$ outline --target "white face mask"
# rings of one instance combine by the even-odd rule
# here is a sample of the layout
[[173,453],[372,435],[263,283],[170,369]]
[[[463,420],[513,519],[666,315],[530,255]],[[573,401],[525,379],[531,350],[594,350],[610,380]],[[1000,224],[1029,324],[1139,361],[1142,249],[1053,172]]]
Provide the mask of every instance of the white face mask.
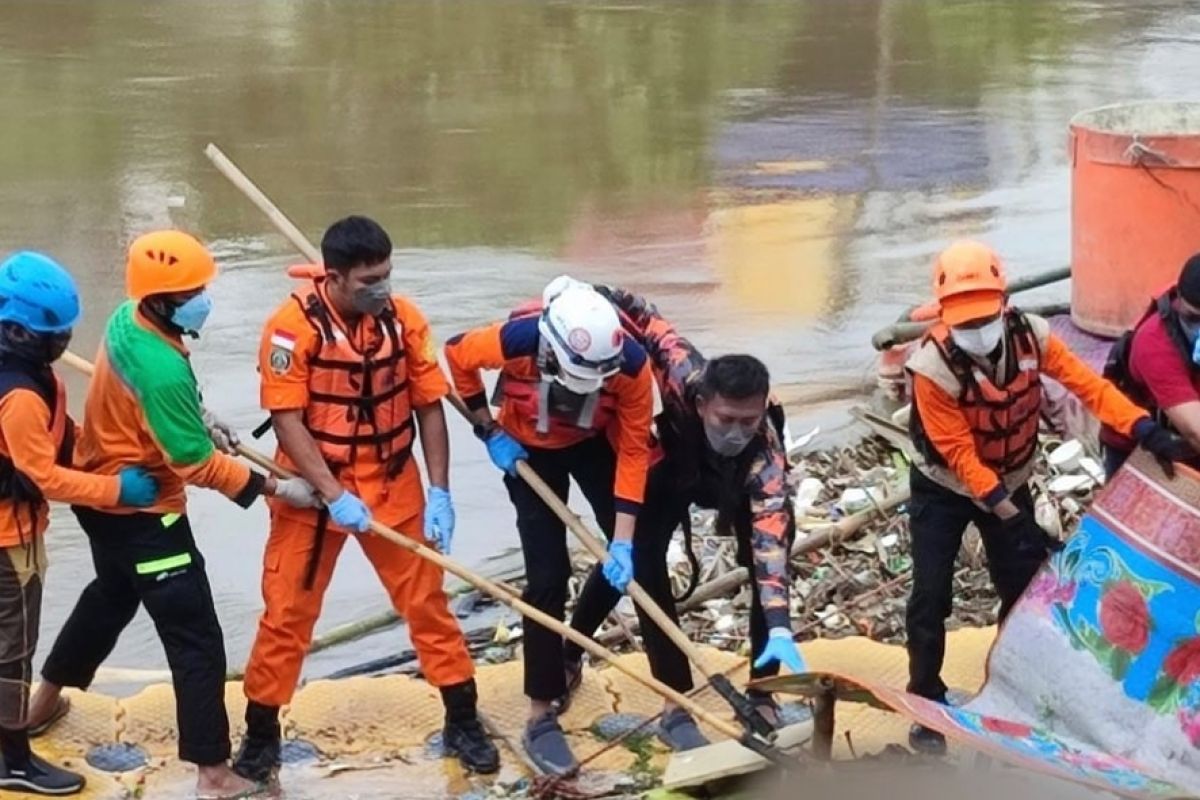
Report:
[[1004,321],[1001,317],[979,328],[951,328],[950,335],[955,344],[970,355],[981,357],[987,356],[994,352],[1000,343],[1004,328]]

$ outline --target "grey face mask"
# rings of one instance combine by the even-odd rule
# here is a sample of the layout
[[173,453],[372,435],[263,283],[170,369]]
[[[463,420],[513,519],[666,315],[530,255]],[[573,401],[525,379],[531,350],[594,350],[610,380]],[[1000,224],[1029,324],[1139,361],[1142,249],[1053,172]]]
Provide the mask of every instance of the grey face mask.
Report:
[[732,457],[741,453],[753,440],[757,434],[757,428],[749,428],[734,424],[725,426],[708,424],[707,421],[704,425],[705,434],[710,448],[719,455],[726,457]]
[[391,297],[391,290],[390,281],[383,280],[373,284],[356,289],[352,296],[352,306],[357,312],[371,316],[378,316],[384,311]]

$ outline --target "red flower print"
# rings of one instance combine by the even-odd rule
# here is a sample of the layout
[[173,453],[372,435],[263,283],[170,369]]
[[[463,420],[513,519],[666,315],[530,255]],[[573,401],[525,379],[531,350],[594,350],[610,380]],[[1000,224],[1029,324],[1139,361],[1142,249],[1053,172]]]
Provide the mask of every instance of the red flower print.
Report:
[[1200,676],[1200,638],[1193,638],[1178,645],[1167,657],[1164,664],[1164,670],[1178,685],[1188,685]]
[[1128,581],[1122,581],[1114,586],[1104,594],[1100,601],[1099,620],[1102,632],[1106,640],[1118,648],[1133,654],[1139,653],[1146,647],[1149,638],[1150,618],[1146,602],[1138,588]]
[[997,718],[989,717],[982,717],[982,724],[985,730],[995,733],[1017,738],[1026,738],[1032,735],[1033,730],[1030,726]]

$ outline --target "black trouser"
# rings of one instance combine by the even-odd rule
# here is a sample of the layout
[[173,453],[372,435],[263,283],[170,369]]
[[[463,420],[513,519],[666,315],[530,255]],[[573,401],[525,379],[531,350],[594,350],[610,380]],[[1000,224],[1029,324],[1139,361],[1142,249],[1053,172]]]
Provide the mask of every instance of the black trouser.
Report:
[[1107,445],[1103,445],[1103,457],[1106,480],[1111,480],[1126,462],[1131,454],[1131,451],[1126,451]]
[[[524,556],[527,584],[522,598],[536,608],[560,620],[564,617],[571,569],[565,524],[520,477],[505,476],[505,484],[517,514],[517,525]],[[615,517],[613,486],[615,470],[615,455],[605,438],[598,436],[567,448],[547,449],[527,446],[528,464],[564,502],[568,500],[571,477],[575,479],[589,503],[604,534],[611,539]],[[566,693],[562,639],[560,635],[526,618],[524,624],[525,694],[533,700],[551,701]]]
[[[989,574],[1001,601],[1000,617],[1003,621],[1049,555],[1045,543],[1002,529],[1000,519],[976,505],[972,500],[943,487],[913,468],[910,481],[912,492],[909,508],[912,544],[913,584],[907,608],[906,626],[910,677],[908,691],[933,700],[944,701],[947,688],[940,676],[945,650],[945,621],[951,614],[955,563],[967,525],[973,521],[979,529],[988,559]],[[1033,498],[1027,486],[1023,486],[1010,497],[1023,514],[1034,515]]]
[[[661,463],[650,471],[646,485],[645,502],[638,515],[633,548],[634,578],[673,622],[678,622],[666,561],[667,549],[682,514],[688,513],[688,503],[671,489],[672,472]],[[687,658],[639,607],[638,615],[647,656],[654,677],[679,692],[687,692],[694,686]],[[589,576],[580,595],[571,623],[574,629],[591,637],[622,597],[603,576],[601,565],[597,564]],[[584,652],[577,644],[566,642],[565,658],[578,661]]]
[[[676,468],[668,461],[662,461],[649,472],[644,504],[638,516],[633,553],[635,579],[667,613],[672,620],[678,620],[666,563],[666,552],[675,529],[692,504],[709,508],[715,507],[714,499],[700,492],[694,494],[681,492],[676,485]],[[652,675],[677,691],[686,692],[694,686],[686,657],[654,623],[641,614],[639,619]],[[591,636],[620,599],[620,595],[605,581],[598,564],[590,576],[580,596],[572,621],[572,627]],[[733,522],[737,543],[736,558],[738,564],[755,574],[754,557],[750,535],[752,523],[747,502]],[[749,621],[752,659],[756,659],[766,647],[769,633],[759,591],[752,589]],[[768,667],[750,670],[753,679],[775,676],[779,671],[779,663],[774,662]],[[578,659],[583,650],[568,642],[566,656]]]
[[202,557],[197,548],[186,516],[150,514],[115,515],[75,506],[74,511],[90,543],[96,578],[86,587],[58,637],[44,667],[43,678],[58,685],[87,688],[140,604],[144,604],[159,633],[172,674],[175,693],[180,759],[201,765],[222,764],[230,755],[229,727],[224,701],[226,662],[224,643]]

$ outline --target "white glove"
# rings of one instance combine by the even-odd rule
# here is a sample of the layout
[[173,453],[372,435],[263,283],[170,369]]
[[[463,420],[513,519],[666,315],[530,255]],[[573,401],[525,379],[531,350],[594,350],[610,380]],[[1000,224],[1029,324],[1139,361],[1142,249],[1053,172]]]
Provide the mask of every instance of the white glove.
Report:
[[322,504],[321,498],[312,485],[303,478],[297,477],[293,478],[277,480],[274,497],[279,498],[294,508],[319,508]]
[[236,454],[236,448],[240,443],[240,439],[234,429],[216,417],[211,411],[205,410],[203,414],[203,420],[211,440],[217,449],[228,454]]

